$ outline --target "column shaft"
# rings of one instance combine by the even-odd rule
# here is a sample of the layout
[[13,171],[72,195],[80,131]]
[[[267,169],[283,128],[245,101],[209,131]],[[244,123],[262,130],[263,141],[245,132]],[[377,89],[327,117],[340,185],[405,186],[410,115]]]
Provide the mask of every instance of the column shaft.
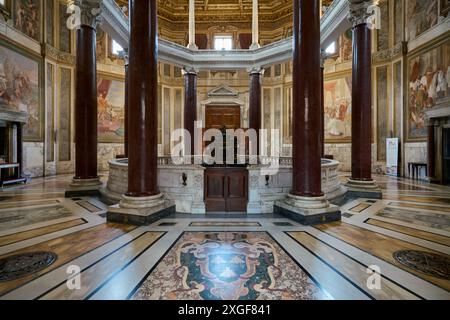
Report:
[[259,154],[259,132],[261,128],[261,104],[262,100],[261,95],[261,90],[262,74],[259,70],[258,72],[250,72],[250,86],[249,109],[249,128],[253,129],[257,132],[258,142],[256,150],[257,150]]
[[322,196],[321,185],[320,107],[321,109],[320,86],[320,33],[319,0],[294,0],[294,20],[293,77],[293,187],[292,194],[297,196],[314,197]]
[[353,65],[352,88],[352,180],[367,181],[372,181],[371,169],[372,153],[371,147],[372,143],[372,93],[371,44],[371,32],[366,23],[356,25],[353,29]]
[[252,44],[251,49],[254,49],[259,48],[259,9],[258,0],[253,0],[252,13]]
[[157,133],[158,127],[157,94],[157,6],[155,1],[130,0],[129,4],[130,10],[130,36],[129,59],[129,95],[128,99],[129,117],[128,140],[129,146],[128,197],[147,197],[159,194],[157,179]]
[[97,88],[96,65],[96,31],[92,26],[82,25],[76,30],[77,38],[76,52],[75,95],[75,179],[79,180],[86,179],[94,179],[98,178],[97,169]]
[[320,115],[320,134],[321,154],[321,158],[324,158],[325,154],[325,129],[324,108],[324,102],[325,104],[324,97],[324,69],[323,62],[321,63],[321,67],[320,76],[321,74],[320,85],[321,92],[320,96],[321,100]]
[[186,72],[184,77],[185,83],[185,94],[184,117],[184,128],[190,133],[191,139],[191,150],[185,150],[186,154],[193,156],[195,152],[194,145],[195,121],[197,121],[197,74],[193,72]]
[[125,158],[128,158],[129,154],[129,133],[128,131],[130,127],[129,120],[129,109],[128,105],[129,93],[129,67],[128,56],[125,60],[125,93],[124,114],[124,148]]

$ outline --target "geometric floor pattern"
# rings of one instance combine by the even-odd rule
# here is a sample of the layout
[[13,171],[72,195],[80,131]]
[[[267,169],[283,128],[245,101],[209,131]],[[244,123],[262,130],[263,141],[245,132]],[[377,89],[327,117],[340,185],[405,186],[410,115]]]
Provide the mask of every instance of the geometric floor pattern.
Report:
[[[409,300],[432,299],[450,300],[449,260],[450,256],[450,188],[383,176],[376,177],[383,190],[384,200],[356,199],[341,207],[343,217],[341,222],[314,226],[303,226],[291,220],[277,216],[206,216],[176,215],[157,222],[150,226],[140,227],[106,223],[104,216],[106,205],[94,198],[63,199],[64,190],[72,177],[60,176],[46,179],[37,179],[25,186],[9,188],[0,191],[0,260],[20,254],[53,253],[56,261],[35,270],[24,267],[27,272],[0,282],[0,299],[76,299],[107,300],[116,299],[157,300],[161,299],[212,300],[272,300],[356,299],[361,300],[405,299]],[[35,215],[36,210],[47,213]]]

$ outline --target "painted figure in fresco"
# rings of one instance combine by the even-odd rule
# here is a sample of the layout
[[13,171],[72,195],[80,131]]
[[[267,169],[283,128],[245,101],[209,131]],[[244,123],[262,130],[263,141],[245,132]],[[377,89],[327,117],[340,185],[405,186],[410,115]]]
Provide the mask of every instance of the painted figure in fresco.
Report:
[[5,104],[10,100],[7,94],[7,80],[4,68],[4,66],[1,62],[0,65],[0,105]]
[[437,94],[437,98],[440,99],[444,98],[446,96],[448,84],[447,82],[446,75],[444,72],[444,69],[442,65],[439,66],[436,76],[437,78],[437,86],[436,90]]
[[15,28],[21,31],[27,35],[35,39],[38,39],[39,25],[39,11],[38,2],[30,0],[20,0],[22,1],[17,1],[16,5],[15,16]]

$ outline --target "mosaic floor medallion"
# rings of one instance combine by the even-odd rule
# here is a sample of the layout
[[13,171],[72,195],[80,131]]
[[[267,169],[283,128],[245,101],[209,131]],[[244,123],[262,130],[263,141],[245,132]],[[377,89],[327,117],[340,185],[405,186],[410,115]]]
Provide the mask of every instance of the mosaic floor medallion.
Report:
[[50,252],[30,252],[32,253],[27,253],[10,256],[0,260],[0,282],[3,282],[15,280],[44,269],[49,266],[56,261],[57,257],[56,253]]
[[265,300],[300,300],[329,299],[330,297],[315,284],[307,275],[266,232],[186,232],[156,267],[131,298],[138,300]]
[[450,280],[450,258],[446,256],[425,252],[409,250],[405,250],[403,251],[399,251],[394,253],[394,257],[397,261],[406,266],[419,272],[439,278]]

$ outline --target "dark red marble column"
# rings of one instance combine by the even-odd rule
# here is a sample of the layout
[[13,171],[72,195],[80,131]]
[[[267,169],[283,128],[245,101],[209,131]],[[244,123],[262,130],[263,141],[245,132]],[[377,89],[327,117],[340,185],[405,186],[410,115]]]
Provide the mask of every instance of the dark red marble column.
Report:
[[75,92],[75,180],[79,180],[94,179],[98,178],[97,167],[97,87],[96,64],[96,36],[95,23],[92,25],[83,24],[76,30],[76,53]]
[[191,137],[191,150],[186,150],[186,155],[194,156],[194,139],[195,121],[197,121],[197,72],[194,70],[185,70],[184,78],[185,88],[185,94],[184,117],[184,128],[190,133]]
[[321,154],[321,158],[324,158],[325,154],[325,129],[324,108],[324,64],[323,66],[324,61],[322,57],[321,62],[321,66],[320,77],[321,75],[320,84],[321,92],[320,99],[321,97],[320,118],[320,134]]
[[259,155],[259,132],[261,128],[261,106],[262,98],[261,94],[262,90],[261,88],[262,84],[262,78],[263,70],[259,69],[255,69],[250,71],[250,76],[249,111],[249,128],[254,129],[257,133],[258,140],[257,149],[256,149]]
[[430,123],[428,127],[428,151],[427,149],[428,157],[428,177],[431,179],[435,178],[435,127],[433,123]]
[[312,197],[318,197],[323,195],[321,188],[321,141],[320,137],[321,115],[320,111],[321,107],[320,45],[320,7],[319,0],[294,0],[293,63],[293,156],[293,187],[292,194],[297,196]]
[[157,93],[157,8],[156,1],[146,0],[129,0],[130,27],[129,58],[129,94],[128,103],[129,115],[128,141],[129,147],[128,190],[127,197],[147,197],[159,194],[157,174],[157,145],[158,115],[157,108],[158,104]]
[[125,158],[128,158],[129,154],[129,135],[128,131],[130,126],[128,122],[129,118],[128,97],[129,99],[129,87],[128,89],[129,83],[129,62],[128,49],[126,49],[124,53],[125,71],[125,93],[124,114],[124,148]]
[[353,31],[353,72],[352,79],[352,180],[361,181],[372,181],[372,177],[371,173],[372,169],[371,165],[372,161],[372,92],[371,39],[371,31],[368,27],[367,23],[363,22],[354,26]]

